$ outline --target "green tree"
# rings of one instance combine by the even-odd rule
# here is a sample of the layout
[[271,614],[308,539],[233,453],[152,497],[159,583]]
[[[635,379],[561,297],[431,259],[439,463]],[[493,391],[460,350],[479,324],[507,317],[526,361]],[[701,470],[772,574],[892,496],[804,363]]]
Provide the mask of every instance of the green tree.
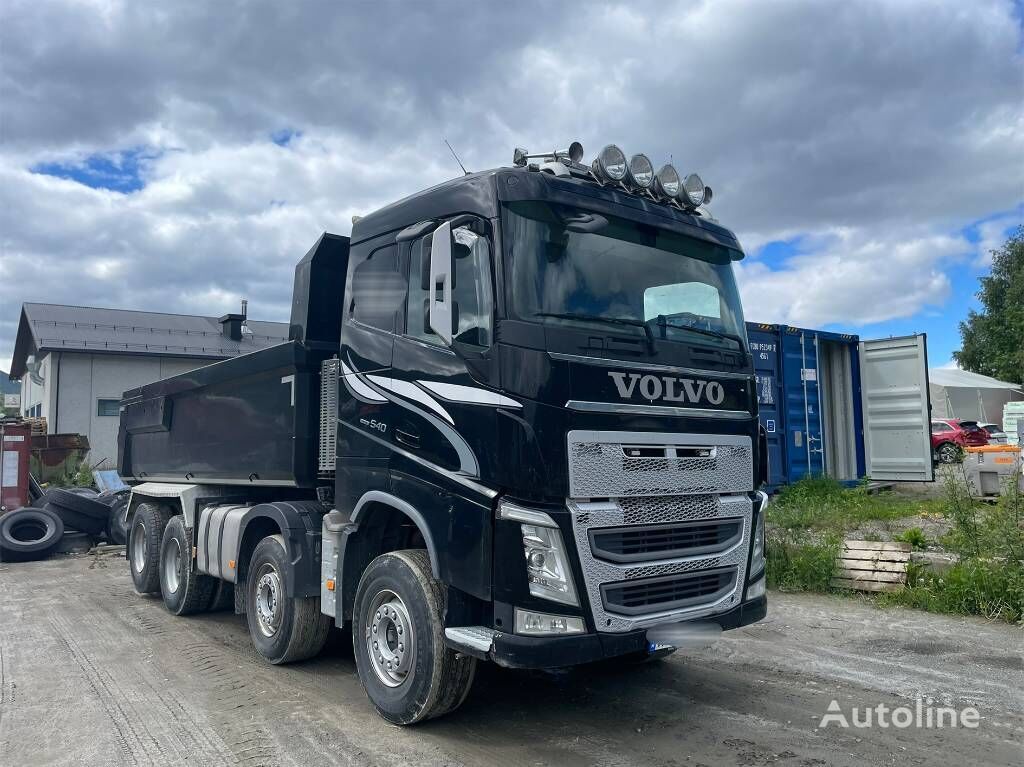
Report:
[[981,286],[977,295],[983,306],[982,312],[970,311],[966,320],[960,323],[962,349],[954,353],[954,358],[963,369],[1010,382],[1024,383],[1024,226],[1018,226],[1000,249],[992,251],[993,256],[991,273],[980,280]]

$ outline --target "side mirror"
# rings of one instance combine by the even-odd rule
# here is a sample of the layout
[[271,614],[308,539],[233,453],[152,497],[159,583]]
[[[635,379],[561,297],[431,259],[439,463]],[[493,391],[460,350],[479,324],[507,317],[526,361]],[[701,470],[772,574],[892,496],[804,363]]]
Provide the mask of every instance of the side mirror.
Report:
[[451,346],[453,337],[452,282],[454,268],[452,254],[452,231],[451,222],[446,222],[437,228],[432,235],[431,244],[429,278],[429,328],[440,337],[446,345]]

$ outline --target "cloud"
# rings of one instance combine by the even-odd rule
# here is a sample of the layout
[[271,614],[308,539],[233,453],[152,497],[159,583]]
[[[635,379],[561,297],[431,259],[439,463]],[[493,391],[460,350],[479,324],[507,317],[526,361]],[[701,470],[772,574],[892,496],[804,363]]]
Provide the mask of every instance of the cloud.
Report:
[[944,264],[973,252],[973,247],[964,237],[922,234],[888,237],[883,233],[860,229],[839,229],[804,243],[805,251],[788,259],[775,269],[758,260],[745,260],[736,266],[746,318],[754,321],[782,323],[803,327],[816,327],[832,323],[863,325],[912,316],[928,307],[941,305],[950,295],[950,280],[942,270]]
[[[941,306],[950,293],[946,267],[973,249],[958,233],[971,223],[1014,208],[1024,196],[1015,159],[1024,155],[1024,110],[1021,100],[1022,31],[1009,2],[773,3],[707,2],[489,3],[177,3],[157,6],[119,0],[9,1],[0,22],[0,361],[9,357],[20,302],[33,300],[218,314],[247,296],[254,318],[286,318],[293,265],[323,229],[346,234],[350,218],[458,173],[441,137],[447,137],[470,169],[507,164],[515,144],[541,150],[581,139],[590,157],[607,141],[702,174],[716,190],[715,212],[753,254],[739,267],[749,318],[808,324],[871,322]],[[799,240],[800,252],[776,265],[757,257],[758,246],[776,240]],[[982,242],[996,236],[993,223],[981,224]]]

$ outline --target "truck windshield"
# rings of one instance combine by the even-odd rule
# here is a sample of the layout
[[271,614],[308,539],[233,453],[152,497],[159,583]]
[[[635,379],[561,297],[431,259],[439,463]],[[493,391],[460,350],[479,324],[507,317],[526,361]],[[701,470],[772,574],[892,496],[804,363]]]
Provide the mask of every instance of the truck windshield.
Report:
[[744,350],[744,320],[731,266],[731,251],[722,246],[618,218],[602,216],[582,227],[572,224],[582,211],[540,202],[511,202],[503,212],[503,236],[511,262],[512,303],[517,317],[545,322],[637,325],[648,337]]

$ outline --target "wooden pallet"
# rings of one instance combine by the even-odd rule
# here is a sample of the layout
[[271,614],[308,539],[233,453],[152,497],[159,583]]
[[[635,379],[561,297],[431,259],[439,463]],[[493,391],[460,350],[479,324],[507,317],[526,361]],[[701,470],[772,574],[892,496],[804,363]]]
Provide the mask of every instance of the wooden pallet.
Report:
[[906,583],[906,570],[911,554],[911,547],[910,543],[860,541],[846,540],[838,557],[836,574],[831,583],[833,587],[872,592],[896,591],[902,589]]

